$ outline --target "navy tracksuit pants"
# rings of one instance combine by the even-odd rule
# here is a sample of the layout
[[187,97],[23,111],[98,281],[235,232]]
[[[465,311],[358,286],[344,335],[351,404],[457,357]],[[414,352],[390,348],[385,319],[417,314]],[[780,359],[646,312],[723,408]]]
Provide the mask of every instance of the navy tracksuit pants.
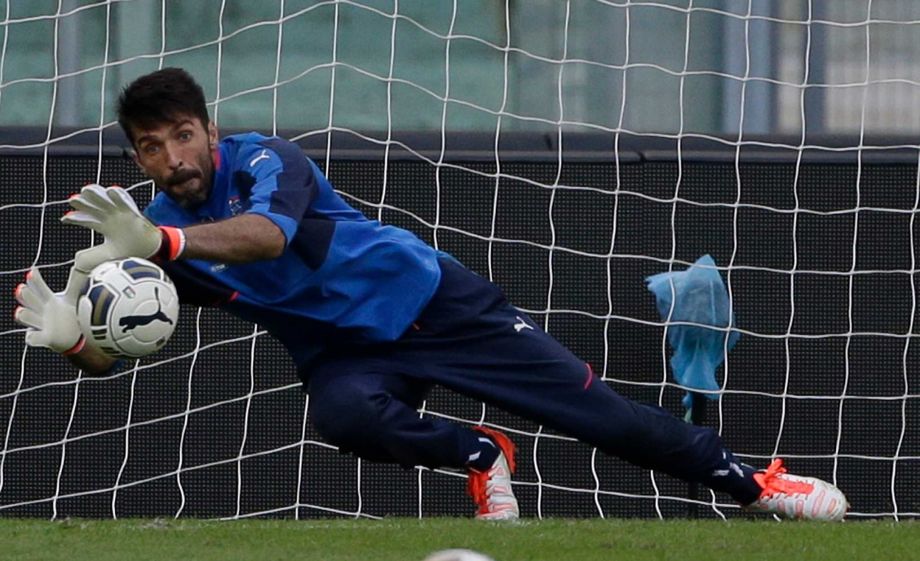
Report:
[[352,345],[325,354],[303,375],[308,382],[313,423],[320,434],[332,443],[365,459],[415,466],[464,468],[483,450],[482,434],[436,417],[420,417],[416,410],[432,385],[437,384],[544,425],[638,465],[657,470],[728,493],[744,505],[756,499],[760,489],[751,477],[753,470],[737,461],[713,430],[685,423],[659,407],[640,404],[622,397],[592,373],[590,368],[520,311],[509,304],[498,287],[445,256],[440,259],[442,278],[438,290],[416,322],[398,341],[382,344]]

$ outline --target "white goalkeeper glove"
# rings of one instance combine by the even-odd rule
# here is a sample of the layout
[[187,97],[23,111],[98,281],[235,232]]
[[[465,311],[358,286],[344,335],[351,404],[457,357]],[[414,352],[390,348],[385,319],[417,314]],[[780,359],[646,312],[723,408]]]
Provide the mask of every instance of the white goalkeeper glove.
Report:
[[[34,347],[44,347],[66,355],[78,353],[84,346],[85,340],[77,320],[76,298],[68,297],[67,292],[53,293],[45,282],[37,268],[33,267],[27,275],[25,283],[18,285],[15,291],[15,298],[20,305],[14,311],[15,320],[28,328],[25,339],[27,344]],[[72,272],[70,285],[79,282],[79,276],[75,277]],[[71,294],[80,290],[70,290]]]
[[105,187],[95,184],[84,186],[79,194],[72,196],[68,202],[75,209],[61,218],[62,222],[88,228],[102,234],[105,239],[104,243],[75,253],[74,269],[86,275],[95,267],[103,262],[130,257],[151,258],[156,261],[175,260],[185,248],[185,237],[180,228],[158,227],[149,221],[138,209],[132,197],[121,187]]

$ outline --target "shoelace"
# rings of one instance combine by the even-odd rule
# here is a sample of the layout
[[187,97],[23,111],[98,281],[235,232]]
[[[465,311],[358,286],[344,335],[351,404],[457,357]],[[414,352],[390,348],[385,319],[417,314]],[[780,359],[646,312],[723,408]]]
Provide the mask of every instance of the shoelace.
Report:
[[487,483],[489,478],[489,471],[482,472],[471,470],[468,479],[468,492],[478,506],[479,504],[479,513],[484,513],[488,512],[488,498],[486,492]]
[[768,467],[765,472],[755,473],[753,476],[755,480],[763,489],[760,496],[761,499],[767,498],[777,494],[783,494],[790,495],[801,494],[806,495],[812,492],[813,485],[800,481],[795,481],[780,477],[778,475],[788,473],[781,458],[775,458]]

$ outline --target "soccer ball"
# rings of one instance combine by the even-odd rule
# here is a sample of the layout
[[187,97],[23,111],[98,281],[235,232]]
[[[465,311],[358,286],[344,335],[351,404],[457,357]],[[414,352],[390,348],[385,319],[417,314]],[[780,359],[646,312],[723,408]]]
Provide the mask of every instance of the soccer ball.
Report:
[[466,549],[452,549],[437,551],[426,557],[424,561],[493,561],[492,558],[486,556],[480,553]]
[[115,358],[136,358],[150,354],[160,349],[167,341],[173,332],[179,315],[179,301],[175,286],[163,270],[152,262],[138,258],[130,258],[103,263],[92,270],[77,305],[78,321],[85,338],[106,354]]

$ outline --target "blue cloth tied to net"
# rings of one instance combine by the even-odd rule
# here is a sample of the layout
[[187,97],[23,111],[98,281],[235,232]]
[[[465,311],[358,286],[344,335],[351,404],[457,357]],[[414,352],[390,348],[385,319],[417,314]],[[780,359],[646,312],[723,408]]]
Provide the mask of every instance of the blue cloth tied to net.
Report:
[[[646,278],[648,289],[655,295],[657,307],[662,319],[669,320],[668,339],[673,351],[671,366],[675,380],[682,386],[703,391],[709,399],[718,400],[720,387],[715,378],[715,371],[723,361],[727,351],[734,347],[740,337],[740,332],[725,330],[729,325],[734,326],[734,318],[731,311],[728,293],[711,255],[704,255],[685,271],[664,272]],[[684,406],[690,411],[693,397],[689,391],[683,400]],[[700,325],[673,325],[674,322],[686,322]]]

